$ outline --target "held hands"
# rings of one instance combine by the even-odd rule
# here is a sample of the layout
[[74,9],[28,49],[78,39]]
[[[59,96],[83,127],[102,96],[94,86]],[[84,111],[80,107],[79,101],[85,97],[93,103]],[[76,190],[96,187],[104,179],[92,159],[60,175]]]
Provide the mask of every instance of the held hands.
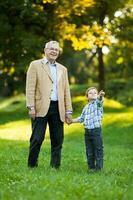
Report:
[[70,115],[68,116],[66,116],[66,123],[69,125],[73,123],[79,123],[79,118],[72,118],[72,116]]
[[72,115],[71,114],[67,114],[65,120],[68,125],[70,125],[72,122]]

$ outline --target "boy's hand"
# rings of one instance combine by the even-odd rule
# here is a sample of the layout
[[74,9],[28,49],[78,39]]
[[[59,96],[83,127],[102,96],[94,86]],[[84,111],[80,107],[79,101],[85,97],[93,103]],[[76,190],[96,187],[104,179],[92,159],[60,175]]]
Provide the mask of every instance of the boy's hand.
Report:
[[105,93],[102,89],[99,93],[99,97],[104,97]]

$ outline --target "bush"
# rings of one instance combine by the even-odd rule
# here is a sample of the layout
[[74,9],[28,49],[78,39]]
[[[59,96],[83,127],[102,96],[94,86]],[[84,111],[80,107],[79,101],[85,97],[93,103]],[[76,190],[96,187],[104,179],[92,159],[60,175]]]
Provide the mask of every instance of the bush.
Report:
[[118,95],[118,94],[120,91],[125,89],[126,81],[123,79],[112,79],[114,80],[107,81],[105,88],[106,92],[107,90],[106,95],[108,96],[112,98],[112,97],[116,99]]
[[[112,79],[114,80],[107,81],[105,88],[106,96],[108,98],[110,98],[120,102],[121,103],[127,106],[133,106],[133,79],[128,80],[122,79]],[[98,84],[96,83],[92,84],[73,85],[70,86],[71,90],[71,95],[72,97],[81,96],[85,96],[85,92],[87,88],[93,86],[97,88],[98,88]]]
[[95,83],[91,85],[89,84],[79,84],[71,85],[70,87],[71,91],[71,95],[72,97],[79,96],[85,96],[85,91],[86,93],[87,88],[92,86],[97,87],[97,84]]
[[129,106],[133,106],[133,79],[128,80],[122,79],[113,79],[115,80],[108,81],[106,85],[105,91],[107,91],[106,94],[106,95],[108,98],[112,98],[120,102],[125,105]]

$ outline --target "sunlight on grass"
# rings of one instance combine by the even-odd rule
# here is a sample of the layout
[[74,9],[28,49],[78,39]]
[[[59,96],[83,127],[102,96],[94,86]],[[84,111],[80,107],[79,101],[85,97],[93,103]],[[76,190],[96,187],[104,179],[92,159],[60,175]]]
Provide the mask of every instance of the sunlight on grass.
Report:
[[82,101],[86,101],[87,103],[87,100],[85,96],[78,96],[76,97],[75,97],[72,99],[73,103]]
[[[114,100],[110,99],[104,98],[104,107],[115,108],[119,108],[117,109],[124,108],[124,105]],[[84,106],[87,102],[87,98],[84,96],[78,96],[73,98],[73,103],[84,102]]]
[[[0,134],[0,138],[4,139],[19,140],[29,140],[31,135],[31,125],[30,120],[21,120],[19,121],[11,122],[7,123],[4,125],[0,125],[0,130],[1,128]],[[48,135],[48,130],[47,128],[46,136],[47,140],[49,136]]]
[[21,121],[10,122],[0,126],[1,131],[0,134],[0,138],[10,139],[15,140],[29,140],[31,129],[30,125],[29,120],[19,120]]
[[80,131],[84,131],[83,126],[83,124],[77,123],[73,124],[72,124],[68,126],[69,125],[65,125],[65,135],[69,135],[69,134],[73,135],[79,133],[79,131],[82,132]]
[[[23,140],[25,141],[30,139],[31,131],[31,125],[30,120],[19,120],[21,121],[10,122],[0,126],[1,131],[0,132],[0,138],[4,139],[19,140]],[[65,131],[65,135],[72,134],[76,134],[79,129],[79,126],[81,130],[82,129],[82,125],[80,124],[74,124],[70,126],[66,125],[65,125],[64,129]],[[46,140],[49,140],[49,129],[47,126],[46,136]]]
[[119,108],[124,108],[124,105],[114,100],[105,98],[104,105],[105,107],[116,108],[121,109]]
[[131,123],[132,125],[133,119],[133,112],[126,112],[122,113],[108,114],[107,115],[106,113],[103,119],[103,125],[106,126],[110,124],[120,123],[119,124],[120,127],[125,127],[130,125]]
[[[8,119],[1,123],[0,128],[0,138],[2,138],[14,140],[29,140],[31,133],[31,126],[30,119],[28,119],[28,113],[26,116],[25,99],[24,95],[17,95],[19,96],[12,97],[8,99],[4,100],[4,99],[0,100],[1,108],[0,106],[0,111],[2,119],[6,119],[7,118]],[[104,115],[103,122],[103,127],[105,127],[111,124],[115,124],[119,123],[120,128],[121,127],[125,127],[131,124],[132,124],[133,118],[133,108],[130,108],[126,110],[121,110],[125,107],[123,105],[116,101],[108,99],[105,98],[104,105],[108,112],[108,108],[112,108],[116,109],[117,112],[113,113],[113,112],[108,113],[107,111]],[[73,106],[75,107],[74,111],[74,117],[78,117],[82,111],[82,107],[87,103],[86,97],[84,96],[80,96],[73,98]],[[74,135],[80,132],[84,132],[83,124],[76,123],[76,124],[69,125],[65,125],[65,135]],[[15,119],[16,112],[19,115],[15,110],[17,109],[21,111],[25,111],[25,115],[24,113],[19,119],[18,115]],[[47,127],[46,138],[46,140],[49,140],[49,136],[48,129]],[[20,102],[17,104],[12,103],[14,102],[18,102],[16,101]],[[78,107],[78,112],[75,112],[75,111]],[[5,113],[5,116],[3,116],[3,113]],[[11,121],[12,118],[15,121]],[[120,110],[121,112],[118,111]]]
[[[0,126],[1,131],[0,132],[0,138],[10,139],[15,140],[29,140],[31,133],[31,127],[30,120],[19,120],[21,121],[10,122]],[[110,113],[104,115],[103,123],[103,127],[105,127],[111,124],[119,123],[119,127],[125,127],[130,125],[131,123],[132,125],[133,117],[133,113],[116,113],[114,114]],[[76,124],[66,125],[65,126],[65,135],[74,135],[82,131],[83,133],[84,131],[83,124],[77,123]],[[49,136],[48,129],[47,127],[46,139],[49,139]]]

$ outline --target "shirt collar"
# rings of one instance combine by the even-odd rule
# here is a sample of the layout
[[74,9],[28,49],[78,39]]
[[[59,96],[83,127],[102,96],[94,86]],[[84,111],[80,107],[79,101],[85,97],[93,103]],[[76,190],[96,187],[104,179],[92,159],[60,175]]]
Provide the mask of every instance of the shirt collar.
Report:
[[47,63],[52,66],[56,66],[56,60],[55,62],[51,64],[46,57],[43,58],[44,64],[48,64]]
[[91,104],[95,104],[93,103],[97,100],[95,99],[89,102],[89,106]]

